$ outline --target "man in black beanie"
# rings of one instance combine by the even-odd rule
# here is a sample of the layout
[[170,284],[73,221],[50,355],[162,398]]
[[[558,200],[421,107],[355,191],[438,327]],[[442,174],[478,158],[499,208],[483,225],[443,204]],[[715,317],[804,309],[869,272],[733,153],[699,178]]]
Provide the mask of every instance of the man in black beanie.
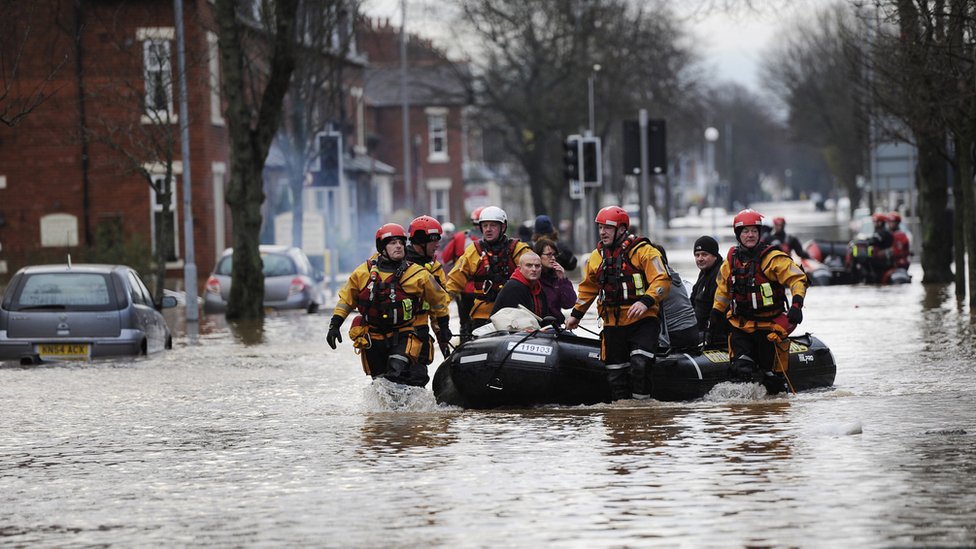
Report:
[[718,243],[713,237],[705,235],[697,239],[693,248],[696,266],[700,269],[699,277],[693,287],[690,297],[694,307],[700,336],[702,341],[706,343],[719,343],[727,340],[728,332],[727,322],[717,326],[709,326],[709,320],[717,285],[717,277],[723,260],[719,253]]

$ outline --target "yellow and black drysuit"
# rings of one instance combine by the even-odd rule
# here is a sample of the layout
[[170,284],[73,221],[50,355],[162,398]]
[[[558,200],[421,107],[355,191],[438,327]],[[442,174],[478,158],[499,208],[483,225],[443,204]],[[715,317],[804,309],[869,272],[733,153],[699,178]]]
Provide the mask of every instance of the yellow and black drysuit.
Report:
[[[783,388],[783,375],[788,367],[790,341],[787,336],[802,319],[801,309],[807,287],[807,277],[796,263],[782,251],[760,241],[753,249],[746,248],[740,244],[729,250],[727,260],[721,265],[712,313],[713,322],[721,322],[724,315],[730,327],[729,344],[731,377],[744,381],[762,381],[773,393]],[[792,296],[792,308],[787,309],[786,288]]]
[[[470,244],[458,259],[447,277],[447,290],[452,298],[467,291],[473,293],[474,301],[470,314],[472,330],[488,323],[495,299],[501,289],[515,271],[521,255],[531,250],[530,246],[516,239],[511,239],[503,234],[495,241],[490,243],[482,239]],[[466,336],[466,327],[462,326],[462,337]]]
[[[449,342],[452,336],[449,324],[449,316],[433,317],[430,313],[431,304],[425,301],[422,305],[421,309],[423,317],[432,321],[431,327],[436,335],[437,341],[445,359],[449,353]],[[424,267],[433,277],[441,288],[446,288],[446,276],[442,264],[434,258],[429,257],[417,251],[412,244],[406,248],[406,260]],[[417,332],[421,333],[427,331],[428,324],[427,320],[421,321],[418,317]],[[421,353],[421,359],[427,356],[433,357],[433,353],[428,349],[424,349]]]
[[[578,299],[571,315],[581,320],[593,301],[597,298],[598,313],[604,323],[602,334],[602,358],[607,366],[611,395],[614,400],[625,398],[649,398],[651,393],[650,376],[660,331],[659,308],[670,289],[671,281],[660,253],[647,239],[628,234],[614,245],[606,246],[601,242],[588,258],[583,270],[583,278],[578,287]],[[628,311],[637,302],[644,304],[648,309],[638,318],[628,318]]]
[[364,371],[373,377],[383,377],[400,384],[423,386],[429,381],[427,366],[432,360],[433,348],[427,325],[429,315],[433,315],[441,323],[447,324],[449,296],[425,267],[405,260],[396,262],[379,255],[357,267],[339,292],[337,305],[330,325],[330,332],[339,328],[346,317],[354,310],[359,312],[348,334],[361,355]]

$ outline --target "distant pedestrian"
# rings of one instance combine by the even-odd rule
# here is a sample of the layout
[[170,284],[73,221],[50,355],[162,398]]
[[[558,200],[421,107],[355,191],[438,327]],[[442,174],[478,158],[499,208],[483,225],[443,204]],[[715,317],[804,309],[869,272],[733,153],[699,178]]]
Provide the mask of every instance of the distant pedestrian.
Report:
[[549,216],[544,214],[536,217],[534,224],[534,231],[532,235],[532,241],[535,242],[542,238],[548,239],[552,241],[556,244],[558,253],[557,260],[562,267],[567,271],[572,271],[576,269],[578,265],[578,261],[571,248],[559,241],[559,233],[555,228]]

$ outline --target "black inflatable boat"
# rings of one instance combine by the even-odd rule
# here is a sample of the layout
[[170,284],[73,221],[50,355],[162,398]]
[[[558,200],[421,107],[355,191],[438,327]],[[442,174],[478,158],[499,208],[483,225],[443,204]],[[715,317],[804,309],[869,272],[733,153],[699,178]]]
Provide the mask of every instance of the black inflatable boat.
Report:
[[[494,332],[465,343],[438,367],[433,379],[433,391],[438,402],[462,407],[483,409],[507,406],[528,406],[548,404],[587,405],[611,401],[605,367],[600,358],[600,342],[596,339],[576,336],[566,331],[541,330],[532,332]],[[663,401],[693,400],[703,397],[717,384],[728,380],[728,352],[723,349],[707,349],[698,354],[676,353],[658,357],[652,371],[652,398]],[[791,338],[789,380],[796,391],[827,387],[833,384],[837,367],[830,351],[817,337],[807,334]]]

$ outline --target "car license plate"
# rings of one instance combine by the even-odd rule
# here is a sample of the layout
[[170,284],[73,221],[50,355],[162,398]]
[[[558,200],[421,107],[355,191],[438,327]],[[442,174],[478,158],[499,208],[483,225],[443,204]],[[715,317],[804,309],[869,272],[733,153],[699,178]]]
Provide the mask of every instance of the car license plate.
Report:
[[39,344],[37,347],[37,353],[42,358],[73,359],[88,359],[90,355],[90,344]]

